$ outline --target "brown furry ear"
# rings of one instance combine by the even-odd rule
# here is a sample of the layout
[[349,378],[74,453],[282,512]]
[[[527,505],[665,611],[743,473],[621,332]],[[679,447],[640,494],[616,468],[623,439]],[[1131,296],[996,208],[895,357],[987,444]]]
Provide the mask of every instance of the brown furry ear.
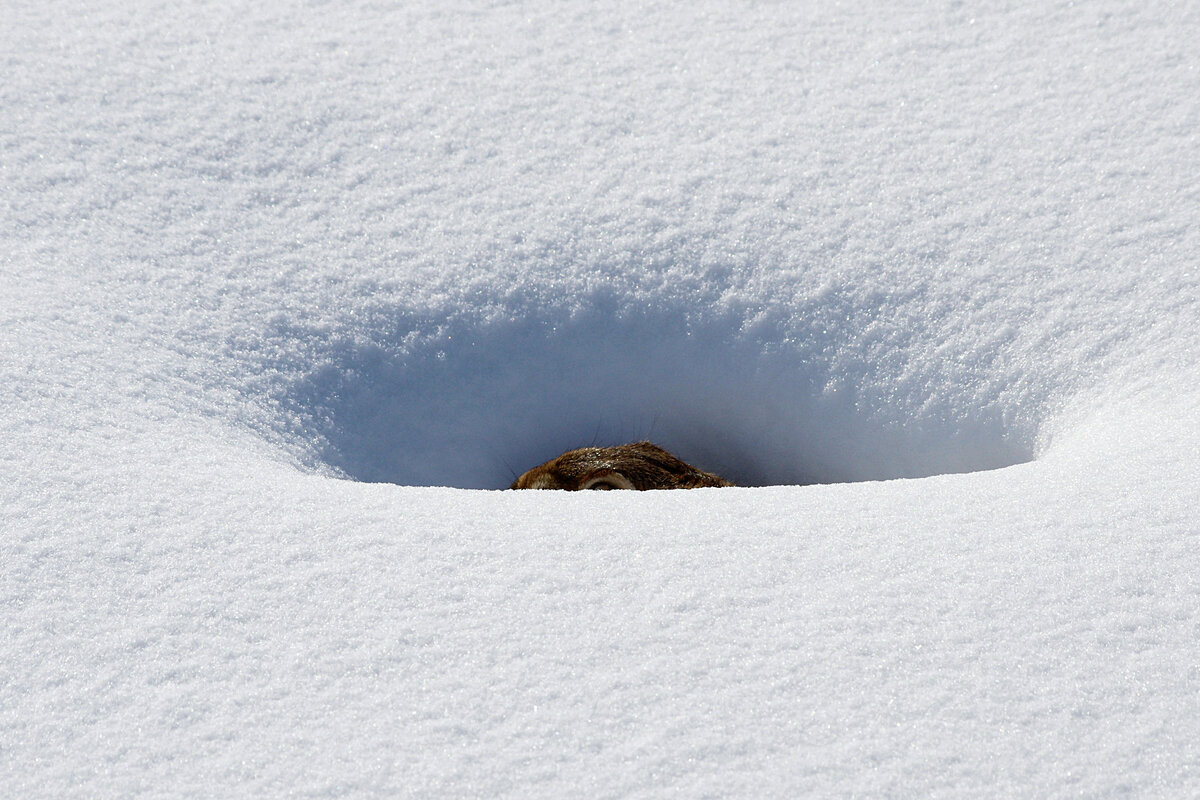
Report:
[[591,473],[580,485],[579,490],[610,490],[623,489],[632,490],[636,487],[621,473],[610,469],[603,469]]

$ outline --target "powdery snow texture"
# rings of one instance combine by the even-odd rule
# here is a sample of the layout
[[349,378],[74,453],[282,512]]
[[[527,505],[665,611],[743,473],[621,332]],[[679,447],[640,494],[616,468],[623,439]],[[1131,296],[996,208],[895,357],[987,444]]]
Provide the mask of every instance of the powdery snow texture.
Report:
[[[340,4],[114,3],[9,3],[0,41],[0,497],[0,792],[5,796],[1004,796],[1188,796],[1200,793],[1200,491],[1200,49],[1200,13],[1185,4],[849,5]],[[751,488],[658,493],[487,492],[566,448],[648,437]]]

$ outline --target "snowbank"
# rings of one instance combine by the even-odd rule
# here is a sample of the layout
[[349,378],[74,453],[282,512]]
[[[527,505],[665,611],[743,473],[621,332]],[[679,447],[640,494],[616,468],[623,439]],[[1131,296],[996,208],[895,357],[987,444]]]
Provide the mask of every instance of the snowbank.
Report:
[[[111,7],[75,1],[13,8],[0,38],[0,181],[6,188],[0,224],[0,620],[3,624],[0,783],[10,796],[219,794],[600,796],[818,794],[1188,796],[1198,787],[1196,504],[1200,497],[1200,279],[1197,13],[1184,8],[1103,3],[982,10],[957,5],[794,9],[788,5],[656,7],[322,4]],[[667,493],[486,493],[568,447],[648,437],[751,488]]]

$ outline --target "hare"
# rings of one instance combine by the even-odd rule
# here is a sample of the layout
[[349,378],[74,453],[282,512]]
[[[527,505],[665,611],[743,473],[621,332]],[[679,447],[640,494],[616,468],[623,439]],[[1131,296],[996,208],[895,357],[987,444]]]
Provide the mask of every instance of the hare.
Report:
[[609,490],[620,489],[650,490],[655,489],[685,489],[707,487],[727,487],[735,485],[716,475],[695,468],[648,441],[611,447],[589,447],[573,450],[526,472],[513,482],[511,489]]

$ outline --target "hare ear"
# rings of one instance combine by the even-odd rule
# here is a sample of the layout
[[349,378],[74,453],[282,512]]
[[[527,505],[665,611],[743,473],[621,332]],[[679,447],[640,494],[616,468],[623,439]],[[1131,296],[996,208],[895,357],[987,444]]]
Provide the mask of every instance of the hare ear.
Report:
[[600,470],[590,474],[580,486],[580,490],[611,490],[622,489],[631,490],[635,489],[632,483],[622,474],[614,470]]

